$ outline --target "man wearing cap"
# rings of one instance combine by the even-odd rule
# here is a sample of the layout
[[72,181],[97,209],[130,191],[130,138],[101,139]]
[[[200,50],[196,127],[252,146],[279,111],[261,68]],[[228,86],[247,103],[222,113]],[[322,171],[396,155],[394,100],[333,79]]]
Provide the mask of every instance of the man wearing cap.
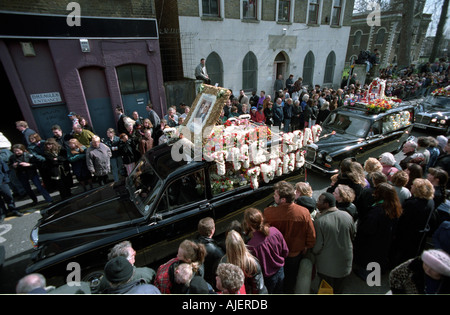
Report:
[[74,126],[74,125],[79,123],[79,121],[75,112],[70,112],[68,115],[69,118],[72,122],[72,126]]
[[148,284],[147,285],[143,279],[134,280],[133,276],[135,268],[131,264],[126,257],[118,256],[108,261],[105,266],[104,270],[104,274],[106,278],[110,284],[110,288],[106,289],[103,293],[110,294],[160,294],[160,292],[154,285]]

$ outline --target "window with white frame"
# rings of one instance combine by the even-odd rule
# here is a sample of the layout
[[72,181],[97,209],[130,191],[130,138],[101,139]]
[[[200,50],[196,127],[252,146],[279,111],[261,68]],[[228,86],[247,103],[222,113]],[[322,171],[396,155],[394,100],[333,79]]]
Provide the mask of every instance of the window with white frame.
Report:
[[257,13],[258,11],[258,0],[241,0],[242,12],[242,18],[248,20],[256,20],[258,15]]
[[277,21],[280,22],[291,22],[291,9],[292,11],[291,4],[291,0],[278,0],[278,6]]
[[202,0],[202,15],[204,16],[219,17],[220,15],[220,0]]
[[343,5],[343,0],[333,0],[333,4],[331,21],[331,25],[334,26],[339,26],[341,23],[341,16]]
[[311,0],[309,1],[308,16],[308,24],[319,24],[319,16],[320,0]]

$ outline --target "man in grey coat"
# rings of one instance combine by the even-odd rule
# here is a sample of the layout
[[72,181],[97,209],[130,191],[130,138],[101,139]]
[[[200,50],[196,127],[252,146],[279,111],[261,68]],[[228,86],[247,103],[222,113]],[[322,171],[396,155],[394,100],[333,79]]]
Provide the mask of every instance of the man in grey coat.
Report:
[[320,212],[314,221],[314,225],[316,233],[316,243],[312,250],[315,257],[316,267],[319,277],[329,283],[333,288],[333,293],[342,293],[345,278],[352,272],[353,248],[352,241],[355,234],[355,226],[351,215],[344,211],[339,210],[336,206],[336,200],[332,193],[325,192],[320,195],[317,201],[317,208]]
[[110,148],[106,145],[102,143],[99,136],[95,135],[92,139],[90,147],[86,150],[86,160],[88,169],[93,175],[97,177],[100,185],[108,183],[107,182],[108,175],[110,171],[110,159],[112,155]]

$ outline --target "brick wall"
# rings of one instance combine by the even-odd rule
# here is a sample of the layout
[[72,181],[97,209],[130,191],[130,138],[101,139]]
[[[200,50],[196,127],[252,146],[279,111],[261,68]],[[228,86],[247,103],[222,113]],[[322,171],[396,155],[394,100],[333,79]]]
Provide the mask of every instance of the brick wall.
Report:
[[[80,3],[81,11],[81,16],[94,16],[117,17],[155,18],[155,9],[154,0],[79,0],[75,2]],[[29,12],[47,14],[54,14],[67,15],[72,11],[66,9],[68,4],[73,1],[67,0],[38,0],[34,1],[24,0],[0,0],[0,9],[7,11]]]

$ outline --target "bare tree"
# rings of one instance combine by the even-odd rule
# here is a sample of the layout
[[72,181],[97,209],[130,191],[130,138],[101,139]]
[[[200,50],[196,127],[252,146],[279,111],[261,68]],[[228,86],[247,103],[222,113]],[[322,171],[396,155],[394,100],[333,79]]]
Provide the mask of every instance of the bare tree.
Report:
[[402,22],[401,29],[400,38],[400,42],[398,56],[398,63],[399,69],[409,66],[411,61],[411,44],[413,33],[413,23],[415,7],[415,0],[403,0]]
[[438,49],[443,37],[443,34],[446,21],[447,17],[448,8],[449,4],[449,0],[444,0],[440,17],[438,25],[436,32],[435,38],[432,50],[429,58],[429,62],[434,62],[436,58],[438,53]]

